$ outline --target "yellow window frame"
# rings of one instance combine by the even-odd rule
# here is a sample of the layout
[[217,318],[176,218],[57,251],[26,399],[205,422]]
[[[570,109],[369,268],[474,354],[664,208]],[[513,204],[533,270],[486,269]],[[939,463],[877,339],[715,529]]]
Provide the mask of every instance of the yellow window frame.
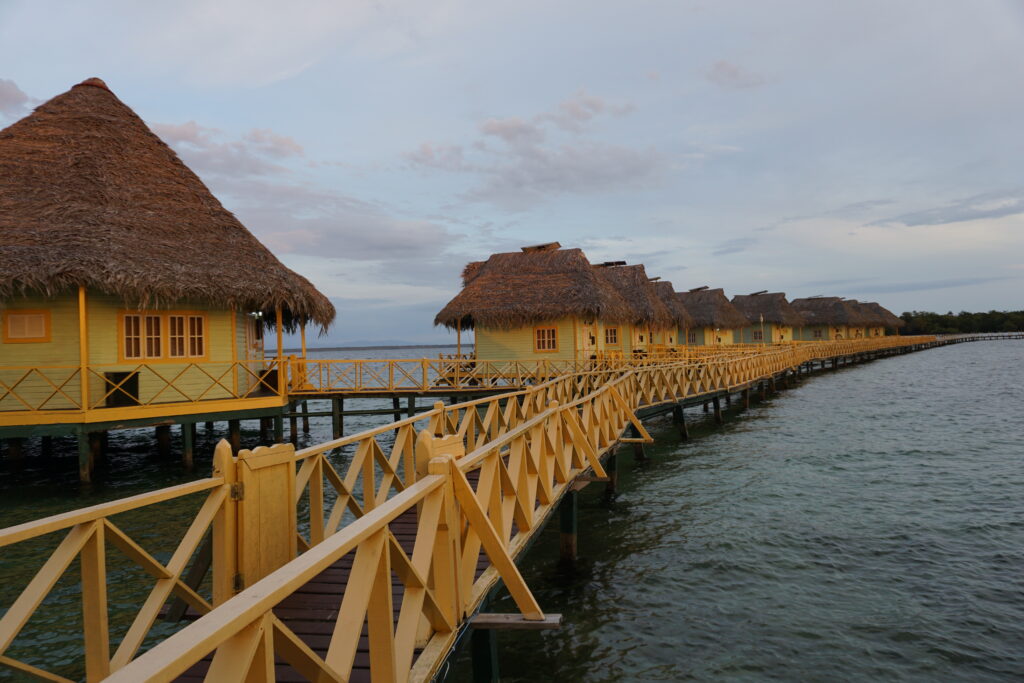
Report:
[[[3,342],[6,344],[29,343],[45,343],[50,342],[52,338],[51,311],[47,309],[8,309],[3,312]],[[10,337],[9,322],[11,315],[43,315],[44,332],[41,337]]]
[[[605,337],[605,346],[621,346],[621,337],[619,333],[619,327],[617,326],[604,327]],[[614,341],[609,341],[609,333],[614,334]]]
[[[557,326],[538,326],[533,328],[534,353],[554,353],[558,352],[560,343]],[[554,348],[541,348],[539,343],[541,339],[539,335],[541,331],[551,331]]]
[[[209,316],[207,311],[181,310],[158,311],[146,310],[121,310],[118,315],[118,360],[122,363],[184,363],[208,361],[210,350]],[[125,353],[125,319],[130,316],[139,316],[142,322],[140,329],[140,357],[127,357]],[[147,317],[160,317],[160,356],[150,356],[146,354],[146,332],[145,321]],[[170,356],[171,346],[170,317],[184,317],[184,335],[185,356]],[[190,355],[189,320],[192,316],[202,318],[202,335],[203,355]]]

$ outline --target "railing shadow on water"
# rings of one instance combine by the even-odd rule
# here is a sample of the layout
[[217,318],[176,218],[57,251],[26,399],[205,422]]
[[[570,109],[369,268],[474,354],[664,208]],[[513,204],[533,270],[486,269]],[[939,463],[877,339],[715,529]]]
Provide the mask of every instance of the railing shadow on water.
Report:
[[[224,441],[216,449],[212,477],[0,530],[3,553],[65,534],[0,619],[0,664],[23,673],[56,680],[85,673],[87,680],[167,680],[185,671],[214,651],[209,676],[263,669],[273,675],[275,656],[310,678],[345,680],[352,668],[363,625],[368,623],[371,673],[375,679],[428,679],[491,585],[504,580],[526,620],[543,616],[513,560],[578,475],[588,471],[602,477],[601,456],[622,439],[627,426],[649,439],[636,416],[636,409],[744,386],[814,360],[930,341],[907,337],[780,346],[669,362],[653,361],[564,374],[531,387],[450,406],[438,403],[426,413],[297,451],[287,444],[232,453]],[[319,573],[348,555],[353,563],[329,646],[313,652],[273,610]],[[36,634],[22,647],[15,640],[57,586],[65,607],[70,593],[61,580],[76,563],[80,569],[81,657],[50,657]],[[167,538],[147,538],[144,529],[121,520],[188,497],[196,502],[176,545]],[[123,604],[107,559],[113,549],[149,581],[141,605]],[[177,632],[160,620],[176,597],[198,620]],[[406,549],[395,539],[394,524],[399,517],[413,519],[416,540]],[[203,584],[198,578],[204,546],[212,572]],[[392,573],[403,587],[399,606],[390,590]],[[486,569],[477,573],[481,551],[487,557]],[[55,664],[61,675],[45,671]]]

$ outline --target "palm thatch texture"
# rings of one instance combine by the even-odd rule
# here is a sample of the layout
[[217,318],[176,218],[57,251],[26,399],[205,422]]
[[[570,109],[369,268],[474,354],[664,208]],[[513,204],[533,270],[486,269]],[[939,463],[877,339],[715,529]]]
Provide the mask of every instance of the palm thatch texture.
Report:
[[675,326],[675,318],[672,311],[663,303],[654,285],[649,279],[643,265],[601,265],[595,267],[595,272],[626,300],[632,314],[629,324],[656,330],[665,330]]
[[805,325],[812,326],[824,325],[822,326],[837,325],[858,326],[871,324],[869,320],[864,316],[856,302],[845,300],[839,297],[811,297],[792,300],[791,305],[805,320]]
[[214,197],[206,186],[148,126],[97,78],[90,78],[38,107],[33,113],[0,132],[0,299],[34,291],[50,296],[82,287],[113,295],[140,309],[192,302],[263,313],[272,320],[274,309],[282,307],[286,328],[311,320],[325,329],[335,317],[334,306],[309,281],[284,266]]
[[695,326],[694,320],[674,290],[672,283],[668,281],[655,281],[657,278],[652,278],[652,283],[658,296],[662,302],[670,311],[677,327],[681,329],[688,329]]
[[747,295],[737,295],[733,297],[732,303],[747,319],[752,325],[761,322],[782,326],[795,327],[804,325],[804,319],[787,301],[784,293],[769,293],[765,291]]
[[634,316],[627,304],[604,278],[599,277],[581,249],[560,249],[557,243],[535,247],[528,247],[519,252],[493,254],[481,264],[469,264],[464,271],[464,288],[435,317],[435,325],[443,325],[451,329],[471,329],[477,326],[492,329],[511,329],[571,317],[600,320],[612,324],[629,323]]
[[736,329],[745,327],[750,323],[747,319],[728,299],[721,288],[709,289],[705,287],[676,294],[693,319],[696,327],[723,329]]
[[880,326],[895,330],[905,326],[906,322],[876,302],[860,302],[860,306],[874,316]]

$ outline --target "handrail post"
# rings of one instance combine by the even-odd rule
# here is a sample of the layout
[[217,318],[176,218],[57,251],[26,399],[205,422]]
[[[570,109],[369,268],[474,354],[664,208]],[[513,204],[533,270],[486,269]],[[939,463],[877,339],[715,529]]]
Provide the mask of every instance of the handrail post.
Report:
[[212,586],[213,606],[218,606],[233,596],[236,590],[236,578],[238,574],[237,555],[237,501],[240,493],[237,482],[236,460],[232,455],[231,445],[223,438],[216,447],[213,460],[213,477],[223,477],[223,486],[227,491],[224,501],[213,522],[213,569]]

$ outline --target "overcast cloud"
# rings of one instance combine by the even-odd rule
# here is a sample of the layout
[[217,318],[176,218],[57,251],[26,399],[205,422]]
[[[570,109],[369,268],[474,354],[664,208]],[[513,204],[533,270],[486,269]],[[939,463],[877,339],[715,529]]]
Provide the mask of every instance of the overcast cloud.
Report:
[[799,296],[826,294],[873,298],[896,311],[1024,309],[1024,129],[1023,9],[1020,2],[942,3],[920,0],[823,3],[804,0],[653,3],[523,2],[511,3],[298,0],[285,4],[264,0],[53,3],[10,0],[0,4],[0,123],[7,125],[86,77],[99,76],[168,142],[238,217],[286,263],[307,276],[339,305],[339,320],[325,343],[374,340],[438,341],[450,336],[430,324],[436,311],[458,290],[461,267],[494,251],[552,240],[584,248],[594,261],[627,259],[684,289],[706,284],[733,294],[767,289]]

